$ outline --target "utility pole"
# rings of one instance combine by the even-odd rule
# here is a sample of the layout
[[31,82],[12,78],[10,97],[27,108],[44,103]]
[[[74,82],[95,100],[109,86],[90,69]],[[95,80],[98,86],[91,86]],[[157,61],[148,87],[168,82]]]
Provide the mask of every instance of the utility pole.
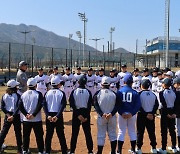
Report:
[[80,62],[81,52],[81,40],[82,36],[80,31],[77,31],[76,33],[79,39],[79,55],[78,62],[78,66],[80,66]]
[[111,27],[110,30],[110,53],[112,50],[112,34],[115,30],[115,27]]
[[83,22],[84,26],[84,38],[83,51],[83,66],[85,66],[85,50],[86,40],[86,36],[87,38],[86,33],[87,29],[86,28],[86,24],[88,21],[88,19],[86,17],[85,11],[84,13],[78,13],[79,16]]

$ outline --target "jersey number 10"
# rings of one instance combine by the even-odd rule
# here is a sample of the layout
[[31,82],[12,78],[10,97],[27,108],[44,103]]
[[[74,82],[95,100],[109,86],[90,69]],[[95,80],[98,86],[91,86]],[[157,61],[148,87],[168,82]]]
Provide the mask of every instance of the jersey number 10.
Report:
[[121,101],[126,102],[127,102],[131,103],[132,101],[132,93],[130,92],[126,93],[124,92],[122,93],[123,95],[123,100]]

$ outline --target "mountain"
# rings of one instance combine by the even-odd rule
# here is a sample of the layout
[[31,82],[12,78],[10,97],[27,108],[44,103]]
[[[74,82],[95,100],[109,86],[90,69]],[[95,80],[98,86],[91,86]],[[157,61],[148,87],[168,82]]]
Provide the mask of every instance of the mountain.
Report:
[[[24,24],[16,25],[2,23],[1,25],[0,23],[0,42],[11,42],[20,43],[24,44],[25,40],[25,35],[19,32],[29,31],[33,31],[26,35],[26,44],[34,44],[34,42],[33,37],[35,40],[35,44],[41,46],[47,47],[64,48],[68,48],[69,40],[69,38],[62,36],[60,36],[50,31],[47,31],[36,26],[30,25],[28,26]],[[71,49],[73,46],[73,48],[78,50],[79,48],[79,42],[72,39],[71,40]],[[94,48],[87,45],[85,46],[86,50],[94,51],[95,50]]]

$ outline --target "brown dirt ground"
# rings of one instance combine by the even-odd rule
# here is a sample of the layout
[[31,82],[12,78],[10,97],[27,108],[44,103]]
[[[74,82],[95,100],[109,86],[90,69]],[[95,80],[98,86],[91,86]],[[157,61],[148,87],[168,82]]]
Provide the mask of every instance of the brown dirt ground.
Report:
[[[72,112],[64,112],[64,119],[65,125],[64,123],[65,129],[65,133],[68,146],[69,147],[70,147],[71,131],[71,124]],[[79,135],[78,140],[76,151],[76,154],[83,154],[87,153],[87,151],[85,139],[83,131],[81,126]],[[96,112],[91,112],[91,129],[94,145],[94,152],[98,151],[97,150],[97,137],[96,116],[97,116]],[[12,126],[5,140],[5,144],[9,145],[7,146],[13,146],[8,149],[14,149],[14,146],[16,146],[16,142],[14,133],[13,128],[13,126]],[[157,144],[158,142],[157,148],[161,147],[161,143],[160,124],[160,119],[158,118],[156,118],[156,130]],[[146,131],[144,138],[144,144],[142,149],[143,153],[149,153],[151,148],[148,136]],[[59,153],[60,149],[60,145],[56,134],[55,132],[54,135],[52,142],[52,148],[55,153]],[[130,143],[128,135],[126,134],[125,142],[123,148],[123,152],[124,154],[128,153],[128,149],[130,148]],[[32,151],[36,150],[37,148],[35,140],[34,132],[32,131],[31,139],[30,144],[30,148],[32,148]],[[110,144],[108,138],[109,137],[106,137],[105,148],[104,146],[103,154],[109,154],[110,150]],[[0,99],[5,90],[5,87],[0,87]],[[168,135],[168,146],[170,146],[170,138]],[[1,117],[2,125],[0,126],[3,126],[3,118],[4,114],[2,114],[2,119]],[[46,132],[45,125],[43,125],[44,129],[44,135]],[[8,153],[12,153],[9,151],[5,152]],[[43,122],[44,120],[44,115],[43,117]],[[43,113],[42,113],[43,115],[45,114]],[[15,153],[14,150],[13,153]]]

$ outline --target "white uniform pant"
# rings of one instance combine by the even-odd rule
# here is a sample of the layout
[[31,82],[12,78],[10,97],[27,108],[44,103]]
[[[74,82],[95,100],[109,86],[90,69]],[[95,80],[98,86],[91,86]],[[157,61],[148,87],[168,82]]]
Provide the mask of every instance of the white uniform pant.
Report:
[[64,91],[66,96],[66,100],[68,101],[71,93],[73,91],[73,87],[64,87]]
[[136,120],[136,116],[135,114],[132,118],[128,119],[124,119],[121,115],[119,115],[118,120],[118,130],[119,128],[118,133],[118,141],[124,141],[125,136],[126,132],[126,128],[128,129],[128,133],[130,138],[130,141],[133,141],[137,139],[136,132],[136,126],[135,128]]
[[117,140],[116,128],[117,120],[116,115],[113,116],[113,117],[108,120],[104,118],[103,118],[100,116],[98,116],[97,123],[97,127],[98,131],[97,136],[97,141],[99,146],[104,146],[105,142],[106,134],[107,131],[109,138],[110,141],[114,141]]
[[162,107],[162,103],[160,102],[159,93],[160,92],[152,92],[156,95],[159,105],[158,109],[161,109]]
[[92,96],[93,97],[96,91],[95,87],[93,86],[91,87],[87,86],[86,88],[91,92]]

